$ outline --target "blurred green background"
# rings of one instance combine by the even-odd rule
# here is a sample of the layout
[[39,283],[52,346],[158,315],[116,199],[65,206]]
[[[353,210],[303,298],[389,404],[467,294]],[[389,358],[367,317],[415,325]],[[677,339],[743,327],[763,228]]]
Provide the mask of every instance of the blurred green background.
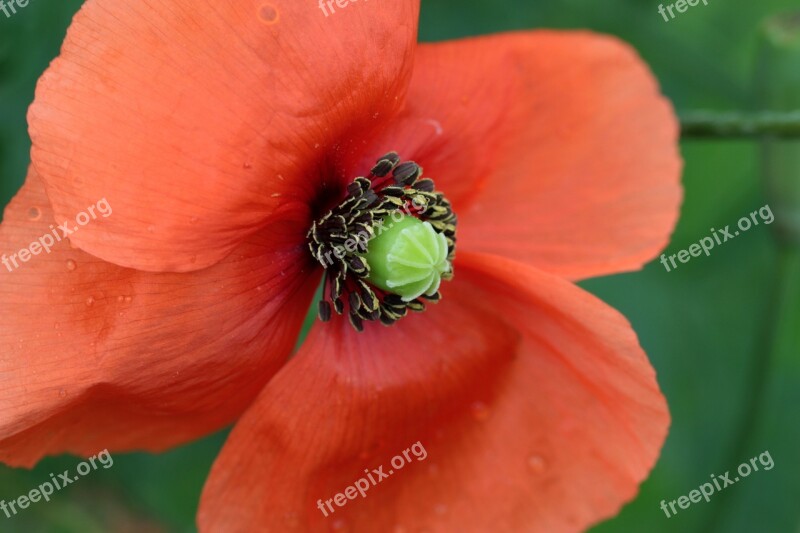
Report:
[[[798,345],[800,279],[781,284],[780,266],[788,264],[768,226],[761,226],[668,274],[657,262],[641,272],[590,281],[582,285],[622,311],[632,322],[654,364],[671,407],[673,423],[662,457],[637,499],[616,518],[597,527],[596,532],[635,531],[800,532],[800,349]],[[753,109],[752,85],[758,24],[765,16],[793,7],[792,0],[702,3],[668,23],[657,12],[658,0],[423,0],[421,40],[437,40],[516,29],[545,28],[587,28],[616,35],[633,44],[650,65],[679,111],[703,108],[727,110]],[[163,455],[115,455],[113,468],[95,472],[56,496],[49,505],[36,505],[11,521],[0,515],[0,532],[194,531],[194,513],[205,476],[226,435],[219,434]],[[21,184],[30,158],[25,113],[33,97],[35,81],[55,55],[79,0],[37,0],[8,20],[0,12],[0,205],[5,205]],[[681,220],[668,253],[673,253],[764,205],[757,143],[750,141],[684,140],[686,198]],[[673,500],[768,449],[775,463],[773,470],[759,472],[669,519],[659,508],[660,500]],[[47,480],[50,473],[75,468],[79,460],[66,457],[46,460],[32,472],[0,467],[0,499],[12,499]]]

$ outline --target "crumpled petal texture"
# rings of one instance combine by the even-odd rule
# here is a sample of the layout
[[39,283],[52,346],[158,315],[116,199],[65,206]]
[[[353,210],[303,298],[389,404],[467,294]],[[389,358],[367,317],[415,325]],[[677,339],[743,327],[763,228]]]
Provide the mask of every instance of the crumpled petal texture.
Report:
[[33,164],[42,177],[58,218],[69,218],[104,197],[116,208],[114,216],[76,236],[73,242],[83,250],[118,265],[150,271],[196,271],[220,261],[248,236],[264,227],[266,219],[291,202],[308,203],[330,173],[328,154],[334,145],[359,142],[399,106],[407,88],[416,42],[417,0],[365,3],[343,16],[325,18],[317,9],[296,0],[209,2],[187,0],[120,2],[116,0],[88,0],[73,21],[60,55],[40,80],[29,115]]
[[[578,531],[619,511],[621,504],[631,499],[654,464],[666,435],[670,415],[654,374],[628,322],[620,314],[572,284],[507,259],[462,252],[447,300],[388,329],[369,328],[359,335],[343,320],[316,326],[296,357],[271,382],[234,430],[213,469],[204,492],[199,518],[201,532],[245,532],[255,524],[263,531],[321,531],[335,524],[356,531],[424,530],[435,532],[531,531],[554,532]],[[326,518],[316,506],[365,476],[364,469],[389,468],[389,460],[419,440],[429,455],[395,473]]]
[[[450,200],[459,216],[459,248],[502,255],[568,279],[579,279],[639,269],[663,248],[675,226],[682,197],[680,182],[682,163],[678,150],[678,123],[670,104],[660,93],[655,79],[631,47],[613,38],[585,32],[532,31],[419,45],[408,99],[400,117],[366,150],[366,154],[397,150],[404,158],[417,160]],[[367,162],[352,163],[354,170]]]
[[[291,353],[314,290],[314,274],[303,247],[296,246],[288,219],[270,225],[272,230],[251,238],[221,263],[198,273],[145,273],[112,265],[71,247],[66,240],[11,271],[0,265],[0,391],[0,461],[13,466],[31,466],[45,455],[70,452],[80,455],[96,454],[101,449],[158,451],[201,437],[234,421]],[[55,222],[40,177],[32,170],[22,190],[7,209],[0,231],[0,250],[20,250],[50,232]]]

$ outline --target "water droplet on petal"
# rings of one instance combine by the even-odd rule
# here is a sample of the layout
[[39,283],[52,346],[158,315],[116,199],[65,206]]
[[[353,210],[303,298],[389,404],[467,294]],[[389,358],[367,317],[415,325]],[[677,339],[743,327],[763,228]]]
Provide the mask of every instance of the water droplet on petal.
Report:
[[279,20],[279,11],[273,5],[266,3],[268,4],[262,4],[258,12],[260,20],[264,23],[270,25],[277,23]]
[[299,527],[300,521],[297,513],[289,512],[284,515],[284,521],[287,526],[292,529]]
[[36,221],[40,219],[42,215],[41,211],[38,207],[34,206],[35,207],[31,207],[28,211],[28,216],[30,220]]
[[58,330],[59,328],[60,330],[60,323],[56,322],[54,325],[54,329]]
[[147,227],[147,231],[151,233],[154,233],[155,231],[155,227],[154,225],[150,225]]
[[132,297],[130,296],[126,296],[124,299],[124,303],[131,303],[132,301]]
[[59,392],[59,396],[63,398],[64,397],[66,397],[67,393],[65,389],[60,389]]
[[94,304],[95,300],[92,296],[91,296],[87,298],[86,303],[87,306],[90,307]]
[[535,473],[540,473],[545,470],[546,466],[544,459],[540,456],[536,455],[533,455],[528,458],[528,465],[531,471]]
[[470,407],[471,412],[473,417],[476,421],[482,422],[488,419],[490,414],[488,406],[482,402],[474,402]]
[[76,270],[77,266],[76,262],[73,260],[68,260],[66,263],[66,267],[68,271],[72,271]]
[[117,300],[120,304],[121,303],[124,301],[125,297],[121,295],[117,297]]

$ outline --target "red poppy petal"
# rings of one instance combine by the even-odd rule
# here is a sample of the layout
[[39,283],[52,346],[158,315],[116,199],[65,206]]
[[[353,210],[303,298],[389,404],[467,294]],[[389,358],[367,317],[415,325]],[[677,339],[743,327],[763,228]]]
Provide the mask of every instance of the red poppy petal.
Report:
[[[213,469],[204,492],[198,521],[202,531],[246,531],[256,525],[266,531],[319,531],[332,527],[355,531],[393,531],[577,531],[616,513],[631,498],[659,455],[670,418],[653,371],[628,322],[620,314],[568,282],[509,260],[486,255],[460,254],[457,278],[446,288],[443,302],[390,328],[372,327],[357,335],[342,321],[316,326],[297,357],[269,383],[252,408],[239,421]],[[381,465],[395,473],[352,500],[326,518],[318,507]],[[403,470],[389,462],[419,441],[428,457],[412,456]]]
[[313,1],[281,0],[133,2],[89,0],[76,16],[59,57],[41,78],[29,116],[34,166],[44,179],[58,219],[69,219],[104,197],[113,207],[115,215],[100,225],[90,225],[72,240],[82,250],[119,265],[152,271],[190,271],[213,265],[264,224],[266,217],[291,200],[307,201],[330,170],[326,158],[334,144],[369,134],[377,118],[392,113],[404,98],[413,60],[419,1],[365,2],[326,16]]
[[404,120],[397,120],[369,153],[396,149],[407,159],[416,159],[450,199],[459,215],[459,249],[489,252],[519,260],[560,276],[578,279],[639,268],[663,248],[676,223],[682,193],[679,181],[682,165],[677,146],[678,126],[670,104],[662,97],[651,72],[631,48],[613,38],[582,32],[539,31],[501,35],[419,46]]
[[[158,451],[219,429],[240,415],[290,354],[315,286],[302,266],[304,250],[281,240],[284,231],[263,232],[240,246],[226,260],[202,272],[150,274],[111,265],[60,242],[47,254],[38,239],[49,245],[53,216],[40,178],[32,170],[24,187],[7,209],[0,231],[0,249],[7,264],[0,264],[0,461],[17,466],[31,466],[44,455],[65,452],[92,454],[101,449]],[[33,244],[38,253],[21,263],[18,251]]]

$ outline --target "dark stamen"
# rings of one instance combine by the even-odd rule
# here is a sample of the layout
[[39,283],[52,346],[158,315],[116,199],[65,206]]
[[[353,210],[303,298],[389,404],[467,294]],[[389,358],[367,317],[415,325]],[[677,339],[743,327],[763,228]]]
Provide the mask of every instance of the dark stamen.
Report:
[[[333,311],[342,316],[346,310],[352,325],[358,332],[363,330],[365,321],[379,321],[388,327],[406,315],[409,310],[420,312],[426,308],[423,300],[438,302],[441,297],[439,292],[407,302],[401,297],[373,286],[369,281],[370,267],[362,256],[367,250],[367,242],[376,235],[387,216],[397,212],[429,222],[434,230],[444,235],[448,245],[448,260],[452,262],[455,252],[455,230],[457,218],[445,196],[436,191],[434,182],[429,178],[421,178],[423,169],[412,161],[401,163],[398,154],[391,151],[377,161],[369,177],[358,177],[347,188],[347,196],[342,203],[313,224],[308,233],[309,249],[317,261],[326,269],[323,293],[318,312],[320,319],[325,322],[331,320]],[[450,271],[443,279],[453,278]]]

